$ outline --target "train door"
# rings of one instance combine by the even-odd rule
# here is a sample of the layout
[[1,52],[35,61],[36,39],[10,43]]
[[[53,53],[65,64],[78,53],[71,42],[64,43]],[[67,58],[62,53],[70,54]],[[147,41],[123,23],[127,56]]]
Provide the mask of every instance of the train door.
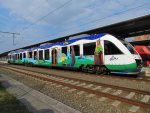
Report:
[[[96,45],[92,47],[96,47],[95,48],[94,52],[95,50],[94,57],[94,64],[97,65],[103,65],[104,63],[104,51],[103,53],[104,49],[103,51],[104,44],[102,40],[97,40],[94,45]],[[101,50],[102,49],[102,52],[100,52]],[[103,48],[101,48],[101,47],[102,47]]]
[[57,64],[57,49],[55,48],[53,48],[51,52],[52,60],[52,64]]

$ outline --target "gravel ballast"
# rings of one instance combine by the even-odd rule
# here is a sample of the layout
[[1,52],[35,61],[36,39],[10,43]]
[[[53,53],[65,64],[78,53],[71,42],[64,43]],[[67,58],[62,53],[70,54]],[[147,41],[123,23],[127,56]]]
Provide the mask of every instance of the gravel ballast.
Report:
[[[107,98],[105,101],[101,101],[97,100],[101,97],[94,96],[90,98],[85,97],[88,95],[86,92],[81,95],[76,94],[80,91],[77,90],[72,92],[69,92],[70,88],[65,88],[64,90],[62,86],[56,87],[59,85],[57,84],[52,84],[54,85],[47,83],[49,82],[44,82],[40,80],[37,80],[37,79],[25,76],[24,76],[21,74],[16,73],[9,71],[7,73],[5,69],[1,69],[0,72],[6,74],[15,79],[31,87],[32,88],[37,90],[45,94],[70,106],[84,113],[125,113],[129,112],[130,105],[124,103],[119,105],[118,107],[115,107],[111,105],[111,104],[115,101]],[[140,109],[139,108],[138,113],[146,113],[150,112],[149,110],[144,109]]]

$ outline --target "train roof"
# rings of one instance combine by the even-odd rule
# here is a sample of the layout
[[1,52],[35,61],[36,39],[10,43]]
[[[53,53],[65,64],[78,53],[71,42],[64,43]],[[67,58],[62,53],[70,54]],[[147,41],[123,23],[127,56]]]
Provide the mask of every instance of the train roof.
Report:
[[82,39],[90,40],[94,40],[98,38],[102,37],[107,34],[94,34],[96,35],[85,36],[87,37],[82,37],[78,36],[80,37],[74,39],[68,40],[61,42],[53,43],[49,43],[42,45],[41,45],[37,47],[30,48],[26,49],[22,49],[14,51],[12,51],[8,54],[10,54],[18,53],[26,51],[30,52],[35,50],[38,49],[44,49],[49,48],[55,46],[64,46],[69,45],[79,40],[84,40]]
[[[96,35],[92,35],[84,37],[74,39],[65,41],[64,40],[63,45],[68,45],[77,41],[80,40],[86,39],[87,40],[95,40],[95,39],[103,37],[103,36],[107,34],[94,34]],[[67,42],[69,43],[66,43]]]
[[12,51],[7,54],[10,55],[16,52],[14,51]]
[[49,48],[55,44],[49,43],[51,44],[47,44],[39,46],[38,49],[42,49]]
[[18,50],[12,51],[7,55],[13,54],[17,54],[21,52],[24,52],[26,50],[24,49],[20,49]]
[[26,50],[24,49],[20,49],[15,51],[14,52],[14,53],[18,53],[23,52]]
[[55,46],[60,46],[69,45],[79,40],[84,40],[82,39],[90,40],[94,40],[98,38],[102,37],[107,34],[96,34],[94,35],[87,36],[85,37],[80,37],[82,38],[79,37],[71,40],[67,40],[62,42],[52,43],[54,44],[48,44],[41,46],[38,47],[38,49],[44,49],[49,48]]
[[39,48],[38,47],[34,47],[32,48],[28,48],[27,51],[30,52],[35,50]]

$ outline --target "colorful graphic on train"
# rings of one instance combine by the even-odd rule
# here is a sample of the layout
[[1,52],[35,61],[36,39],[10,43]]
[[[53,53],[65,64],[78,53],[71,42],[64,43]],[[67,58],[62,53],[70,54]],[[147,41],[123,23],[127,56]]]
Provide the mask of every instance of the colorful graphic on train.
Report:
[[97,35],[92,35],[84,37],[80,37],[73,39],[66,40],[62,42],[59,42],[42,45],[38,47],[34,48],[29,48],[29,49],[13,51],[8,54],[9,58],[8,62],[11,63],[23,64],[28,65],[49,66],[61,67],[68,68],[86,70],[90,70],[94,72],[108,73],[129,74],[138,74],[140,71],[142,67],[142,61],[140,56],[131,45],[127,42],[118,40],[117,38],[111,35],[107,34],[95,34]]

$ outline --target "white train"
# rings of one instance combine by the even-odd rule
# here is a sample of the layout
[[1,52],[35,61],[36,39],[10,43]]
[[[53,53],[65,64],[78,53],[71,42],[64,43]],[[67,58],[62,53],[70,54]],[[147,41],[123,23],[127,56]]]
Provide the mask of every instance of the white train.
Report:
[[[118,40],[117,38],[111,35],[107,34],[95,34],[97,35],[93,35],[84,37],[76,37],[75,39],[71,39],[66,41],[49,44],[42,45],[38,47],[34,48],[30,48],[25,50],[21,50],[13,51],[8,54],[9,58],[8,62],[10,63],[29,64],[33,65],[46,66],[62,67],[67,68],[73,68],[102,73],[108,73],[129,74],[137,74],[141,71],[142,65],[142,60],[140,56],[132,46],[132,45],[127,42]],[[97,57],[98,58],[95,54],[96,43],[97,43],[99,42],[102,47],[102,52],[100,56],[99,55],[99,60],[101,60],[101,62],[97,61]]]

